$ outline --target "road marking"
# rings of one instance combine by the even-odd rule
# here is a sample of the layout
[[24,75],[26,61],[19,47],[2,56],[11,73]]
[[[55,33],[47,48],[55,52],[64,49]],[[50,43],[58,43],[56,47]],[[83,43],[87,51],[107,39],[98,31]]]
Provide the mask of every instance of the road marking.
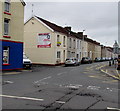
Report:
[[5,95],[0,95],[2,97],[10,98],[17,99],[29,100],[38,101],[44,101],[44,99],[33,98],[27,97],[21,97],[17,96]]
[[115,79],[120,80],[120,77],[115,76],[109,73],[108,73],[107,68],[105,72],[102,68],[101,71],[109,76],[114,78]]
[[56,74],[59,75],[57,76],[64,74],[68,72],[63,72],[61,73]]
[[56,103],[65,104],[67,102],[60,101],[56,101]]
[[75,85],[71,84],[66,86],[68,88],[70,88],[77,89],[83,86],[84,85],[74,84]]
[[100,76],[90,76],[88,77],[95,78],[99,78],[100,80]]
[[9,81],[3,81],[3,83],[10,84],[14,83],[15,82]]
[[101,88],[97,86],[88,86],[87,89],[98,90]]
[[118,70],[116,70],[118,76],[120,79],[120,72],[119,74]]
[[50,76],[47,77],[37,81],[34,81],[34,83],[37,83],[47,79],[50,79],[52,77]]
[[119,81],[117,80],[113,80],[109,81],[101,81],[104,83],[117,83]]
[[14,74],[18,74],[22,72],[7,72],[5,73],[1,73],[4,75],[8,75],[11,74],[9,75]]
[[112,110],[120,111],[120,109],[116,108],[113,108],[107,107],[107,109]]
[[98,66],[99,65],[101,64],[99,64],[89,67],[85,68],[87,69],[91,69]]
[[99,69],[108,65],[102,65],[102,66],[95,68],[98,69]]

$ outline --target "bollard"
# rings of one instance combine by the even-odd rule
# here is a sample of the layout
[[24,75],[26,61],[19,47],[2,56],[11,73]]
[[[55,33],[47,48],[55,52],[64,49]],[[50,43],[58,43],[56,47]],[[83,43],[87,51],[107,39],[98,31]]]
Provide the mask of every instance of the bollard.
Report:
[[114,60],[113,58],[112,63],[114,66]]
[[111,61],[109,61],[109,66],[111,66]]

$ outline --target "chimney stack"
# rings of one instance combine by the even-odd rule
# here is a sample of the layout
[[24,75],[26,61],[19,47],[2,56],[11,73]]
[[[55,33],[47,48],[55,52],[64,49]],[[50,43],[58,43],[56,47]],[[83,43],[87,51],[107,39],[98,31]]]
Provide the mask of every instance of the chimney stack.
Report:
[[71,27],[69,26],[63,28],[67,29],[65,30],[71,31]]

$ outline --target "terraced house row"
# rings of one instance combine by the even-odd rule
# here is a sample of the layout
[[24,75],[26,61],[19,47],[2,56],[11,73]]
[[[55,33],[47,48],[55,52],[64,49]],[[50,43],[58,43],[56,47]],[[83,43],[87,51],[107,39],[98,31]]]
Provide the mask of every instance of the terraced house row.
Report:
[[44,19],[37,16],[34,16],[27,20],[24,25],[24,44],[25,42],[24,49],[25,53],[27,54],[34,64],[42,64],[53,65],[62,64],[65,62],[66,58],[73,57],[77,58],[81,60],[83,56],[84,57],[89,57],[93,60],[95,60],[95,58],[107,57],[108,58],[115,57],[115,55],[113,52],[113,48],[109,47],[102,46],[100,43],[91,39],[82,33],[85,31],[81,32],[73,32],[71,29],[71,27],[62,27],[48,21]]
[[73,32],[70,27],[62,27],[48,21],[36,16],[32,17],[24,23],[24,6],[26,5],[24,1],[22,0],[2,0],[4,1],[0,1],[0,26],[1,24],[0,33],[0,58],[2,58],[0,62],[0,70],[5,70],[22,69],[23,67],[23,52],[25,52],[28,57],[32,60],[33,64],[44,64],[53,65],[62,64],[64,63],[66,58],[73,57],[79,58],[80,59],[83,57],[89,57],[93,60],[97,57],[113,57],[115,56],[111,48],[102,46],[97,42],[84,35],[83,32]]

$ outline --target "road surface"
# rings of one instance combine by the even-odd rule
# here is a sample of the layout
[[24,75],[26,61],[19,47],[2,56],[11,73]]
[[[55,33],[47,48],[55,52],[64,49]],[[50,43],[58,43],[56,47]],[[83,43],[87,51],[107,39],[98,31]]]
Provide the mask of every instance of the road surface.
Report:
[[0,95],[3,99],[3,109],[15,109],[42,109],[40,110],[45,111],[48,109],[55,109],[55,111],[59,111],[61,109],[83,109],[83,111],[89,111],[92,109],[102,109],[103,111],[107,109],[114,108],[118,109],[119,105],[118,96],[119,87],[118,89],[118,81],[113,79],[114,78],[109,77],[100,71],[99,69],[105,65],[109,63],[106,62],[98,62],[100,63],[86,64],[78,66],[72,66],[68,67],[60,66],[43,66],[35,67],[31,70],[19,72],[7,72],[1,77],[3,78],[2,83],[3,87],[3,91],[2,95]]

